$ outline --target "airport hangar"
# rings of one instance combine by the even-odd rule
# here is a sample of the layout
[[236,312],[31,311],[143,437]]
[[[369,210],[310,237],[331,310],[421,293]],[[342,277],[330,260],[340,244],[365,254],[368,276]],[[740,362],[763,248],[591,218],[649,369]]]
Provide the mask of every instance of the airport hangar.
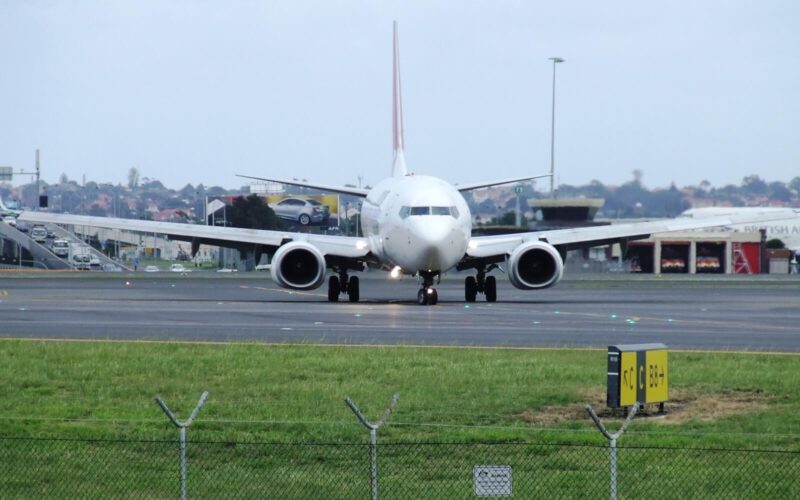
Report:
[[[771,250],[766,247],[767,235],[765,230],[740,231],[729,228],[653,234],[648,238],[629,242],[624,248],[618,244],[602,246],[582,251],[571,252],[565,263],[567,273],[592,272],[626,272],[648,274],[788,274],[791,270],[790,264],[792,256],[789,250]],[[615,219],[595,220],[595,215],[603,205],[604,199],[580,198],[548,198],[526,200],[538,218],[531,228],[578,227],[589,225],[601,225],[634,222],[645,219]]]

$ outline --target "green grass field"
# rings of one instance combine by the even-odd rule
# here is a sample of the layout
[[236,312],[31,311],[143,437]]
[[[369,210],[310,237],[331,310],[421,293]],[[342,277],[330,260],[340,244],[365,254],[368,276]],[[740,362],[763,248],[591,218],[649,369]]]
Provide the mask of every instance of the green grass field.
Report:
[[[606,371],[604,350],[528,350],[447,348],[284,346],[249,344],[197,344],[27,341],[1,340],[0,435],[111,438],[157,438],[173,435],[153,397],[160,394],[180,417],[190,411],[204,389],[211,395],[193,430],[206,439],[338,441],[362,439],[366,435],[342,400],[348,394],[371,418],[377,418],[395,391],[401,399],[382,435],[396,440],[519,441],[549,439],[597,442],[598,437],[581,406],[589,402],[599,411],[604,407]],[[800,357],[792,355],[672,352],[670,356],[671,398],[667,416],[638,418],[626,440],[664,444],[687,443],[740,446],[756,444],[797,448],[800,425]]]
[[[513,464],[516,497],[607,495],[607,448],[581,407],[589,402],[602,411],[605,395],[605,350],[538,350],[384,347],[281,346],[252,344],[200,344],[77,342],[0,340],[0,437],[0,496],[7,498],[160,498],[177,496],[177,433],[153,401],[160,394],[180,418],[185,418],[204,389],[211,395],[190,432],[190,497],[236,497],[333,498],[367,497],[369,485],[368,435],[342,401],[349,394],[370,419],[380,416],[393,391],[400,392],[400,401],[380,435],[381,489],[388,498],[470,498],[472,466],[481,463]],[[748,491],[763,497],[781,498],[790,495],[800,467],[800,403],[798,355],[673,352],[670,356],[671,401],[666,417],[639,416],[619,444],[644,448],[620,450],[621,496],[640,497],[657,488],[662,497],[739,496]],[[651,447],[688,447],[699,448],[757,448],[765,452],[689,451]],[[605,413],[612,429],[622,420]]]

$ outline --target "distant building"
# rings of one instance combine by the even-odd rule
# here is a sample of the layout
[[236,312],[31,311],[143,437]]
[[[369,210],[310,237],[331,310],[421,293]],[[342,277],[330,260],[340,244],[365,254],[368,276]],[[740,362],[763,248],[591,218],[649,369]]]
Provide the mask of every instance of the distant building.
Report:
[[527,200],[528,205],[534,212],[537,222],[537,227],[577,227],[608,224],[595,222],[594,218],[599,209],[603,207],[605,200],[601,198],[543,198],[541,199],[531,199]]
[[676,232],[656,234],[647,239],[634,241],[628,244],[625,257],[631,272],[659,274],[757,274],[766,270],[763,265],[765,252],[762,242],[763,238],[761,232],[712,231],[698,230],[696,231]]

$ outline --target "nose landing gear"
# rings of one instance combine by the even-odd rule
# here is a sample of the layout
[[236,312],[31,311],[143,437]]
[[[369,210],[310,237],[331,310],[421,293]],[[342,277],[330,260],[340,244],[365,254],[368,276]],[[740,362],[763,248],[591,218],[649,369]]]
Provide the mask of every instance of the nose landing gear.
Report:
[[417,297],[417,301],[419,305],[436,305],[438,302],[438,293],[435,288],[431,287],[422,287],[418,292]]
[[436,305],[438,302],[438,291],[432,286],[434,277],[439,276],[439,280],[441,279],[439,273],[427,272],[429,273],[419,273],[423,280],[422,286],[418,292],[417,297],[417,301],[419,305]]
[[487,272],[498,266],[493,265],[486,269],[479,268],[476,277],[468,276],[465,280],[465,302],[475,302],[478,293],[483,293],[487,302],[496,302],[497,298],[496,285],[496,278],[493,276],[485,276]]

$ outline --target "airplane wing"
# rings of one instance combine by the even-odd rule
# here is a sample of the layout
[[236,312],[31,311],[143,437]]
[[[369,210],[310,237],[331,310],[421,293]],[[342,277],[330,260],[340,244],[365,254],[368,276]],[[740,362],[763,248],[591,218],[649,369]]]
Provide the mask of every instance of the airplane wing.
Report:
[[513,178],[484,182],[465,184],[456,184],[455,186],[458,191],[463,192],[488,187],[521,182],[541,178],[550,177],[551,174],[543,174],[545,175],[530,176],[517,178]]
[[365,189],[335,186],[307,182],[303,181],[280,179],[256,177],[237,174],[238,177],[277,183],[316,189],[323,191],[331,192],[355,196],[362,197],[366,197],[369,191],[370,190]]
[[744,214],[729,214],[718,216],[696,218],[688,217],[623,224],[551,230],[503,235],[481,236],[471,237],[466,256],[473,258],[498,258],[508,254],[521,243],[529,241],[545,241],[554,246],[565,250],[578,249],[646,238],[655,233],[671,232],[741,224],[756,224],[792,218],[800,218],[800,209],[787,209],[780,211],[774,210]]
[[[257,177],[237,174],[238,177],[303,187],[361,197],[366,197],[370,191],[365,189],[327,185],[303,181],[282,179]],[[530,176],[497,180],[493,181],[464,184],[459,184],[454,187],[462,192],[488,187],[521,182],[541,178],[549,177],[550,173],[545,175]]]
[[190,241],[194,243],[229,247],[247,250],[253,248],[257,245],[274,249],[289,241],[306,241],[313,244],[325,255],[356,259],[366,257],[369,253],[369,247],[365,238],[361,238],[278,231],[223,227],[127,219],[25,211],[19,216],[19,220],[35,223],[47,223],[115,229],[138,232],[164,234],[178,240]]

